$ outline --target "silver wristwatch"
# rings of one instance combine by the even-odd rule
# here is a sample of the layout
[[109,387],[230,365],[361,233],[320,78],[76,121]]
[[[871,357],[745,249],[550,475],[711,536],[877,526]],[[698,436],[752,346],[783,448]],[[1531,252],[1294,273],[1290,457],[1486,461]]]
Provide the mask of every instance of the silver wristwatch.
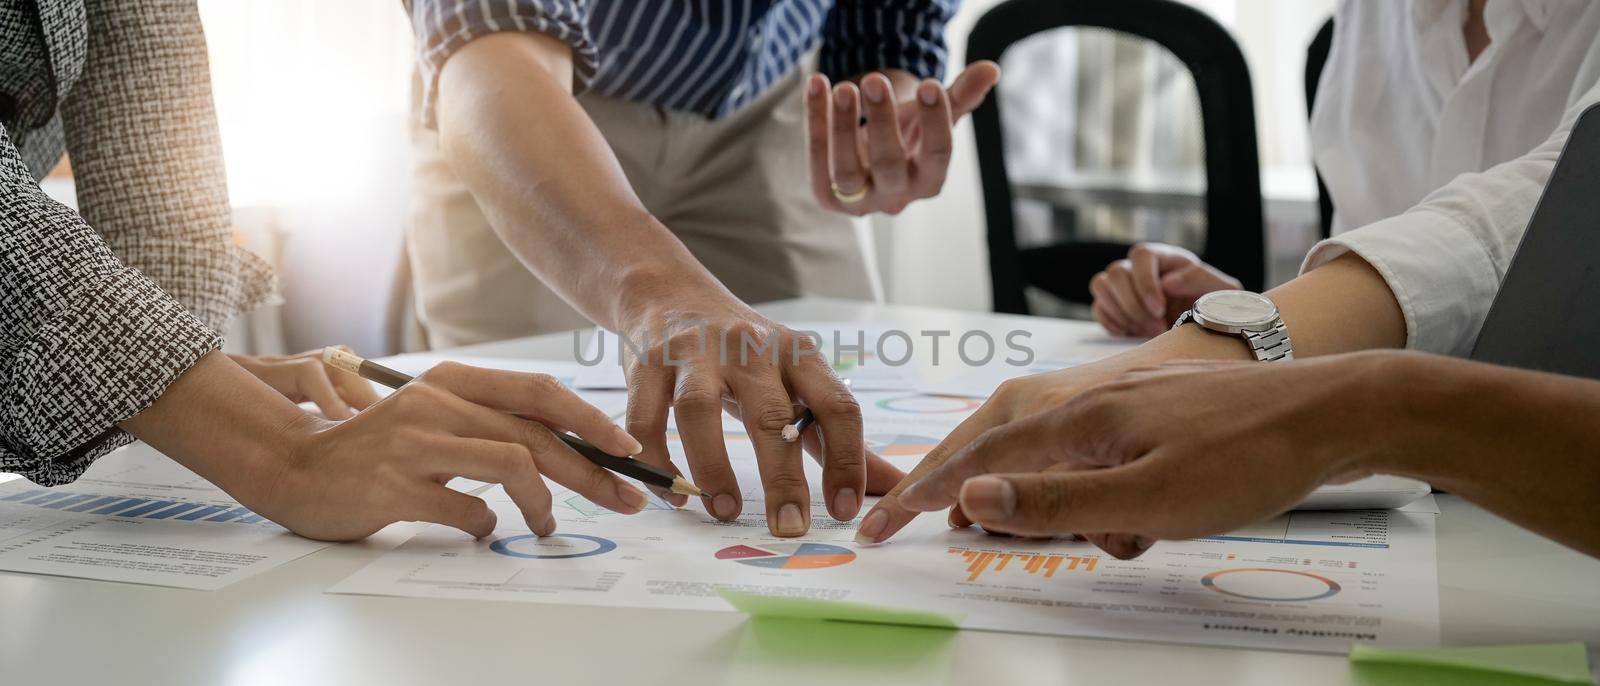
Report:
[[1221,334],[1243,337],[1258,360],[1267,362],[1293,359],[1290,337],[1274,303],[1260,294],[1239,290],[1224,290],[1209,293],[1198,299],[1192,309],[1182,314],[1172,326],[1176,328],[1192,321],[1207,330]]

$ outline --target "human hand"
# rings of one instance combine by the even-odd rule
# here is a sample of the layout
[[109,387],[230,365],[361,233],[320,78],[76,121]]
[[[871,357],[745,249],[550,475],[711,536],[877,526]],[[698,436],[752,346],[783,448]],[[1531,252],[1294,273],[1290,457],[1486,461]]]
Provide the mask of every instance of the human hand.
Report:
[[[958,426],[915,467],[909,475],[888,492],[862,520],[855,540],[862,544],[880,543],[888,539],[919,515],[920,511],[905,507],[899,500],[905,490],[942,466],[951,458],[992,430],[1065,404],[1078,394],[1119,375],[1122,371],[1108,362],[1098,362],[1062,370],[1006,381],[977,411]],[[949,523],[953,528],[963,528],[973,524],[957,506],[950,512]],[[1125,537],[1124,545],[1132,546],[1132,537]]]
[[1181,314],[1191,308],[1198,297],[1214,291],[1241,288],[1239,281],[1203,262],[1193,253],[1180,247],[1159,243],[1141,243],[1130,249],[1128,257],[1114,262],[1090,280],[1090,291],[1093,297],[1092,311],[1096,320],[1111,334],[1121,336],[1152,337],[1166,331]]
[[[830,90],[826,76],[812,75],[806,91],[809,170],[814,195],[824,207],[856,216],[877,212],[897,214],[915,200],[936,196],[942,188],[953,149],[952,129],[956,121],[978,107],[1000,77],[999,66],[987,60],[968,66],[947,89],[931,78],[916,84],[911,74],[897,70],[871,73],[860,79],[861,87],[846,81]],[[859,124],[864,109],[867,124]]]
[[239,498],[248,506],[302,536],[323,540],[359,540],[396,521],[419,520],[449,525],[481,538],[493,532],[497,516],[481,499],[450,490],[445,483],[458,476],[501,484],[520,510],[529,529],[542,536],[555,532],[550,495],[542,474],[600,505],[628,515],[640,511],[647,502],[645,493],[580,456],[551,432],[571,430],[607,452],[620,455],[638,453],[639,444],[606,416],[547,375],[500,371],[444,362],[351,419],[334,424],[305,414],[285,428],[281,442],[288,454],[275,478],[251,480],[262,489]]
[[[873,451],[866,450],[866,495],[883,495],[905,478],[906,473]],[[812,423],[799,436],[804,452],[820,464],[824,463],[827,455],[821,432],[816,423]],[[738,404],[728,397],[724,397],[724,410],[736,420],[742,421],[742,412]],[[804,410],[805,406],[799,405],[792,408],[797,419]]]
[[929,511],[959,503],[963,515],[988,530],[1024,535],[1087,534],[1115,557],[1138,556],[1158,539],[1186,539],[1227,532],[1288,510],[1322,483],[1365,476],[1376,447],[1388,443],[1373,434],[1387,429],[1375,419],[1390,411],[1373,401],[1386,377],[1383,354],[1359,354],[1280,364],[1238,363],[1176,363],[1131,372],[1083,393],[1062,406],[989,431],[900,493],[899,503],[910,510]]
[[[845,522],[857,515],[865,493],[880,492],[896,481],[900,471],[865,450],[860,405],[816,349],[816,342],[771,321],[731,297],[678,295],[654,298],[671,306],[649,305],[628,319],[636,324],[625,328],[634,343],[648,343],[629,363],[628,431],[644,443],[638,459],[675,471],[666,443],[668,411],[672,412],[694,482],[707,493],[706,510],[721,521],[732,521],[743,511],[742,495],[724,445],[721,414],[727,407],[743,422],[758,459],[769,529],[777,536],[802,536],[810,526],[810,496],[800,454],[801,442],[784,441],[781,430],[795,419],[797,401],[810,408],[818,420],[804,441],[822,456],[824,501],[832,517]],[[661,494],[677,505],[686,503],[684,496]]]
[[379,401],[379,396],[368,382],[356,375],[327,366],[321,362],[321,350],[286,356],[262,356],[228,355],[233,361],[295,403],[314,402],[326,417],[336,420],[344,420]]

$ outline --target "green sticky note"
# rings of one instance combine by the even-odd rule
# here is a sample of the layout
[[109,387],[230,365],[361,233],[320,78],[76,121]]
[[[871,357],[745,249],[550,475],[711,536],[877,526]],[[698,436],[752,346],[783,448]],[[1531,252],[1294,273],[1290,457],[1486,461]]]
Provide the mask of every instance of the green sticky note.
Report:
[[1585,644],[1575,642],[1554,644],[1454,647],[1412,650],[1390,649],[1358,644],[1352,648],[1350,656],[1360,683],[1376,686],[1387,684],[1425,684],[1434,683],[1459,685],[1484,684],[1593,684]]
[[764,595],[723,589],[720,594],[738,610],[754,617],[821,620],[914,626],[950,629],[958,628],[959,617],[924,611],[885,607],[859,603]]

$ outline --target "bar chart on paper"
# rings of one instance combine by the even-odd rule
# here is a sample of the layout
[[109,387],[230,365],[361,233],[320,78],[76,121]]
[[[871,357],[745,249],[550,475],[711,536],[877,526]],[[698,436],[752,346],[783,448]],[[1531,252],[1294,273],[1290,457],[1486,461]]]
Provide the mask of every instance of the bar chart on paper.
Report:
[[212,590],[323,548],[327,544],[300,538],[236,501],[209,482],[144,445],[137,444],[102,457],[81,478],[64,487],[42,488],[20,480],[0,485],[0,570]]
[[1349,510],[1345,511],[1293,511],[1228,534],[1209,537],[1202,540],[1360,548],[1388,548],[1391,519],[1396,516],[1393,510]]
[[239,524],[256,524],[278,528],[275,524],[242,506],[225,504],[210,504],[114,495],[104,496],[46,489],[27,489],[0,498],[0,502],[5,502],[75,513],[158,520],[167,519],[178,521],[229,522]]
[[1093,573],[1099,560],[1098,556],[1087,556],[1052,553],[1002,552],[952,547],[948,549],[948,553],[960,556],[966,563],[967,581],[982,581],[985,574],[996,575],[1006,571],[1009,566],[1012,573],[1030,575],[1046,579],[1053,578],[1059,571]]

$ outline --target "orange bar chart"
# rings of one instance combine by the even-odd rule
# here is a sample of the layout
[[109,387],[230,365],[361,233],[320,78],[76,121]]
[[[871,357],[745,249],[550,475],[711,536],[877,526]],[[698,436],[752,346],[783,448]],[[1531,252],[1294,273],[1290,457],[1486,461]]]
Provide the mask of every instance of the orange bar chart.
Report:
[[1092,572],[1098,563],[1098,557],[1092,557],[1050,553],[1041,554],[988,551],[959,548],[949,548],[948,553],[961,555],[967,564],[968,581],[978,582],[986,573],[1002,573],[1014,559],[1022,571],[1030,575],[1052,578],[1064,565],[1068,571]]

